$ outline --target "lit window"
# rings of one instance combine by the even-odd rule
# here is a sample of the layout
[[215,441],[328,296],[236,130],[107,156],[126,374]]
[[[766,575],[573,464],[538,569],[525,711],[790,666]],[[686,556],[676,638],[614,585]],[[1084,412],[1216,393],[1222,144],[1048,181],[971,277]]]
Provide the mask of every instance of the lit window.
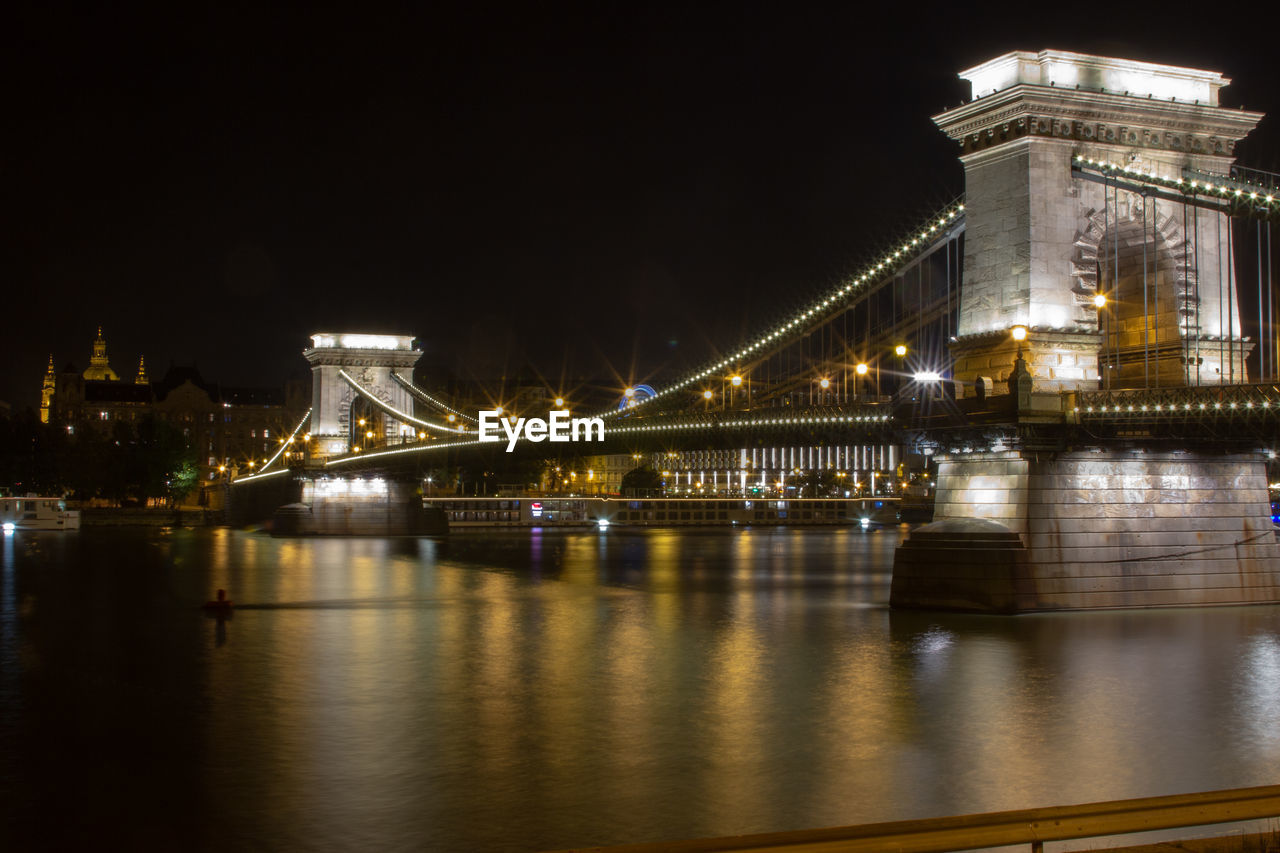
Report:
[[268,438],[270,437],[268,429],[264,429],[263,432],[263,438]]

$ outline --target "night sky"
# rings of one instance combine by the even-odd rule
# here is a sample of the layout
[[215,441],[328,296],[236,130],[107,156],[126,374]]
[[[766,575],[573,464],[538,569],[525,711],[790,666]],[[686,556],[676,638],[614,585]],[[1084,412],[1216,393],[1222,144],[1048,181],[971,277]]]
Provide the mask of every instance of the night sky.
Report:
[[[994,5],[900,3],[873,19],[853,3],[834,6],[431,3],[408,15],[350,3],[344,11],[234,9],[223,4],[133,14],[108,4],[76,15],[30,6],[9,17],[5,52],[3,338],[0,400],[34,408],[48,354],[84,369],[98,323],[106,333],[113,368],[130,379],[144,354],[154,380],[171,364],[196,364],[207,379],[235,385],[276,385],[307,367],[299,354],[315,331],[381,331],[418,335],[430,370],[484,378],[539,370],[555,385],[562,374],[640,381],[700,360],[853,269],[902,231],[964,190],[956,150],[929,119],[968,95],[955,72],[1010,50],[1056,48],[1220,70],[1236,81],[1223,91],[1223,104],[1279,113],[1271,36],[1199,4],[1191,19],[1151,7],[1132,18],[1062,4],[1043,20],[1000,17]],[[1241,163],[1280,171],[1280,121],[1272,114],[1240,149]],[[1147,18],[1182,18],[1160,32]]]

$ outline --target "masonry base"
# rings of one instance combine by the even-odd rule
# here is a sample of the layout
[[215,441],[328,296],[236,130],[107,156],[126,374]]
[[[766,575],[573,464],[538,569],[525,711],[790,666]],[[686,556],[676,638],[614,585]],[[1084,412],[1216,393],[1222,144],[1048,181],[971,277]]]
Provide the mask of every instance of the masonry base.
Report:
[[1002,612],[1280,602],[1280,551],[1271,517],[1264,462],[1251,456],[1115,451],[1044,454],[1016,451],[940,458],[934,523],[917,529],[896,552],[891,594],[892,606]]
[[317,489],[314,481],[303,487],[303,501],[280,506],[273,514],[272,533],[279,536],[338,535],[440,535],[448,532],[448,523],[441,510],[425,507],[415,484],[378,481],[375,488],[343,488],[339,494],[332,486],[336,483],[350,485],[344,481],[323,481],[330,489]]

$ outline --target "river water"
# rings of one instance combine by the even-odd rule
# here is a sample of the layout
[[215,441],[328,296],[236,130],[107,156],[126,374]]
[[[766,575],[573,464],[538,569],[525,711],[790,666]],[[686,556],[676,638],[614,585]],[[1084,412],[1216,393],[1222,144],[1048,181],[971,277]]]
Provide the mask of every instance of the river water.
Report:
[[[1280,607],[1093,612],[1008,617],[890,612],[886,604],[893,549],[906,529],[693,529],[622,531],[471,531],[440,541],[399,538],[281,540],[233,530],[92,530],[4,537],[0,593],[0,836],[30,847],[110,846],[138,849],[530,850],[808,828],[1277,783],[1280,779]],[[237,604],[233,619],[219,622],[198,607],[221,586]]]

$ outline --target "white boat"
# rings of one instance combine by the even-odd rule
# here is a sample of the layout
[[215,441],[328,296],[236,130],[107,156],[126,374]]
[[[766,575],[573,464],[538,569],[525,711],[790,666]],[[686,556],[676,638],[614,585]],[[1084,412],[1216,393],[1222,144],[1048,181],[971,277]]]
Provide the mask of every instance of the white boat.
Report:
[[65,500],[60,498],[29,495],[21,497],[0,497],[0,524],[5,532],[17,529],[46,530],[74,530],[80,528],[80,512],[76,510],[67,510]]

